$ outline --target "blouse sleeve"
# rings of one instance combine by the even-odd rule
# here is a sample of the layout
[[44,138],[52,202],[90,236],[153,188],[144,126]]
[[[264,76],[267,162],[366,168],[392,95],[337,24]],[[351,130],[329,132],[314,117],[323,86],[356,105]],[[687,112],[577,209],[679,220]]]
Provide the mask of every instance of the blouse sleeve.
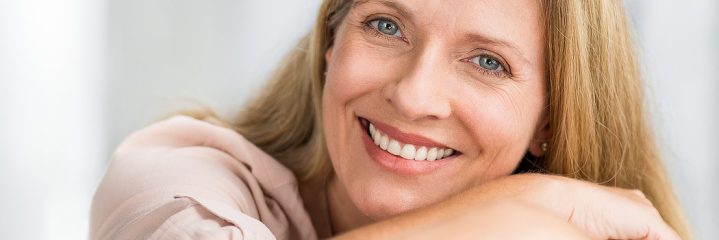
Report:
[[231,130],[187,117],[174,117],[141,130],[128,137],[113,154],[112,161],[94,197],[91,222],[91,239],[316,239],[316,235],[298,193],[296,179],[287,169],[236,133]]

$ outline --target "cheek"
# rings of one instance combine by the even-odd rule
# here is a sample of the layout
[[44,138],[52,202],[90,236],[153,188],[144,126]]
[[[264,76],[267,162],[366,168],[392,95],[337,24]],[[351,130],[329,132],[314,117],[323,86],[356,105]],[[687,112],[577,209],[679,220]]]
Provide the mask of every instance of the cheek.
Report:
[[464,124],[474,141],[477,150],[475,157],[481,159],[482,166],[476,166],[476,171],[483,172],[481,181],[494,178],[511,173],[525,154],[535,128],[541,108],[542,97],[530,97],[535,95],[533,90],[535,86],[514,87],[489,89],[466,88],[460,92],[454,113]]
[[[381,89],[387,82],[392,80],[391,66],[386,66],[391,62],[378,54],[376,48],[357,40],[351,41],[341,40],[334,46],[331,58],[327,60],[327,71],[325,84],[323,90],[323,122],[328,150],[335,168],[345,168],[349,166],[347,161],[351,161],[351,146],[357,143],[349,142],[355,139],[360,137],[354,135],[354,124],[356,124],[355,111],[358,107],[376,103]],[[342,39],[350,39],[345,35]]]
[[373,91],[379,91],[384,85],[393,81],[397,80],[400,75],[402,67],[400,59],[392,56],[382,51],[382,49],[362,41],[353,41],[340,43],[335,48],[332,59],[328,63],[328,71],[327,76],[328,80],[325,87],[329,90],[328,95],[340,101],[348,101],[361,96]]
[[347,123],[352,114],[351,109],[348,108],[354,101],[372,90],[373,85],[370,77],[366,76],[367,70],[372,68],[369,61],[362,51],[357,51],[340,43],[334,48],[332,56],[328,61],[325,85],[323,91],[323,116],[325,128],[325,133],[329,143],[333,143],[344,138],[338,134],[347,130]]

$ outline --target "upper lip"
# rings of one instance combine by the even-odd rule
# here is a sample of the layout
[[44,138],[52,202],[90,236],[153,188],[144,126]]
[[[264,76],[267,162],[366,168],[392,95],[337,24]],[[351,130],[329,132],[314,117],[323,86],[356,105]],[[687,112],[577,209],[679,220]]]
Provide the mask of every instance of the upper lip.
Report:
[[407,144],[411,144],[417,146],[421,146],[443,148],[450,148],[431,139],[420,135],[409,133],[403,132],[397,128],[387,124],[371,119],[365,118],[366,120],[374,125],[374,127],[381,131],[382,133],[387,134],[389,138],[394,139],[402,143]]

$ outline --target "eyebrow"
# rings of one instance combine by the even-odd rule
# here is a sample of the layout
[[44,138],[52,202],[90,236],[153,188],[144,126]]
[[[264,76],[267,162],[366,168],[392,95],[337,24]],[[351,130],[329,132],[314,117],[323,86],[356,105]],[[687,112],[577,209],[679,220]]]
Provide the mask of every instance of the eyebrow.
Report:
[[355,8],[364,4],[374,2],[374,3],[378,3],[387,7],[392,8],[398,12],[399,12],[399,14],[404,16],[410,19],[412,19],[413,16],[410,11],[406,10],[409,9],[406,7],[401,3],[393,1],[387,0],[357,0],[359,1],[355,1],[352,5],[352,8]]
[[469,41],[482,43],[482,44],[498,46],[508,48],[514,52],[514,54],[521,58],[524,62],[531,64],[532,62],[524,56],[519,48],[510,42],[501,39],[489,37],[484,35],[478,34],[469,34],[464,38]]

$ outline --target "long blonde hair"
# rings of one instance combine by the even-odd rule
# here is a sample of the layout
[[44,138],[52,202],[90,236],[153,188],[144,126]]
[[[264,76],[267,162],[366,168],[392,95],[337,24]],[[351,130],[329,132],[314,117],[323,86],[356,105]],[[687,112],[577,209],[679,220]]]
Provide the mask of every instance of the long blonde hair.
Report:
[[[547,155],[533,163],[539,171],[593,182],[610,186],[641,189],[653,203],[665,220],[685,239],[691,238],[689,230],[660,159],[645,111],[642,83],[622,0],[543,0],[548,69],[549,122],[552,134]],[[277,70],[262,93],[250,102],[235,121],[229,121],[228,125],[292,170],[301,181],[327,176],[332,172],[323,136],[321,109],[321,101],[325,67],[324,54],[331,43],[335,31],[351,6],[351,0],[325,0],[322,4],[312,32],[303,38]],[[200,118],[208,114],[193,114]]]

